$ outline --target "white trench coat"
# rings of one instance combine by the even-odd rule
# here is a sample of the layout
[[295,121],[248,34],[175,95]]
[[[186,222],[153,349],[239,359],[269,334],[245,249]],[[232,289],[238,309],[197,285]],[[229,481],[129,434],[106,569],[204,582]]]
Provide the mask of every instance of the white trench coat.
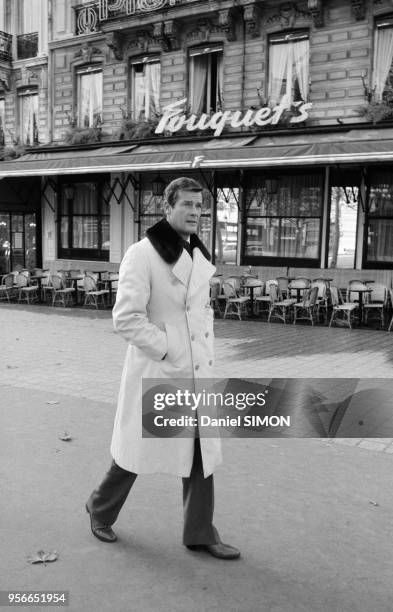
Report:
[[[117,298],[113,312],[114,328],[129,343],[122,375],[110,453],[120,467],[139,474],[156,473],[168,473],[183,477],[189,477],[192,465],[194,448],[194,438],[155,438],[142,437],[142,378],[189,379],[212,378],[214,357],[213,314],[209,302],[209,280],[216,269],[202,253],[203,247],[193,249],[193,260],[185,249],[180,248],[181,256],[173,263],[166,262],[147,237],[129,248],[125,255],[120,268]],[[209,476],[221,461],[221,447],[219,438],[201,438],[204,477]]]

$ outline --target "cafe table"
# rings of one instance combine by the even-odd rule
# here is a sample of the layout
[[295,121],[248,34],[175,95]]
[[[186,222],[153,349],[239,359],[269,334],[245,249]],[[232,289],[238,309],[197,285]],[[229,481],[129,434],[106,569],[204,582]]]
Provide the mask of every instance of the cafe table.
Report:
[[241,283],[241,285],[240,286],[244,294],[247,290],[249,292],[250,302],[249,301],[250,311],[250,318],[254,318],[256,316],[254,312],[254,290],[262,287],[263,286],[261,281],[257,281],[255,278],[256,282],[254,283]]
[[113,277],[109,279],[107,279],[104,281],[106,286],[108,287],[109,293],[109,302],[110,306],[113,306],[113,283],[118,283],[119,278],[117,277]]
[[359,325],[360,326],[361,326],[363,321],[363,294],[371,294],[372,290],[371,288],[366,288],[362,289],[360,288],[356,288],[354,289],[350,289],[350,292],[358,293],[358,297],[359,297],[358,301],[359,319],[358,317]]

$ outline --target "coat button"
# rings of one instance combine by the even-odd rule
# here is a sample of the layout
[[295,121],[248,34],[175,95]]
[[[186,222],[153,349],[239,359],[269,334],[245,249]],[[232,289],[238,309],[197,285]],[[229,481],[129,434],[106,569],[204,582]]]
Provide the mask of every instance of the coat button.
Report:
[[200,366],[198,364],[196,365],[195,366],[195,370],[199,370]]
[[206,338],[210,337],[209,336],[209,332],[206,332],[205,335]]
[[209,360],[209,366],[212,366],[213,365],[213,361],[211,360]]

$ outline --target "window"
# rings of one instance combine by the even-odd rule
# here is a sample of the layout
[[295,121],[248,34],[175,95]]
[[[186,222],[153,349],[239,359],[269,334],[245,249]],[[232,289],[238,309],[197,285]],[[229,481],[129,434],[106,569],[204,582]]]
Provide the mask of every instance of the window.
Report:
[[227,181],[225,186],[218,187],[216,192],[217,210],[216,236],[215,247],[215,264],[237,264],[238,233],[239,201],[240,189],[235,185],[229,186],[231,182]]
[[81,127],[98,127],[102,122],[102,96],[103,84],[102,71],[99,67],[84,68],[77,71],[77,105],[78,125]]
[[266,178],[250,177],[246,193],[247,220],[246,225],[245,263],[271,263],[273,258],[276,265],[278,264],[277,257],[282,264],[315,267],[319,264],[323,185],[323,175],[311,172],[307,175],[294,175],[274,176]]
[[386,267],[386,263],[393,267],[393,192],[392,173],[388,171],[382,172],[374,171],[370,178],[368,210],[367,221],[367,230],[366,234],[367,240],[365,258],[367,267]]
[[19,5],[19,24],[17,42],[17,59],[25,59],[38,56],[38,48],[39,34],[41,27],[41,20],[42,0],[20,0]]
[[160,89],[161,67],[160,62],[158,58],[145,58],[137,60],[131,64],[131,97],[132,115],[135,120],[147,119],[151,119],[158,115],[160,111]]
[[289,107],[293,102],[302,101],[307,101],[309,86],[309,37],[307,32],[276,35],[271,36],[269,40],[269,72],[268,95],[269,101],[272,106],[277,105],[285,95]]
[[109,260],[110,239],[109,234],[109,222],[110,216],[108,203],[104,196],[106,182],[96,182],[82,181],[80,182],[72,182],[62,185],[60,198],[59,221],[59,257],[75,259]]
[[5,100],[4,98],[0,98],[0,146],[4,146],[5,136]]
[[393,54],[393,17],[377,24],[375,35],[375,47],[373,73],[373,84],[372,88],[375,93],[375,99],[380,102],[384,99],[388,101],[393,101],[393,70],[392,66]]
[[222,107],[223,61],[223,55],[222,48],[200,48],[191,50],[189,54],[189,67],[190,97],[191,111],[197,115],[204,113],[214,112],[218,110]]
[[35,145],[39,143],[38,130],[38,91],[29,89],[18,93],[18,98],[19,106],[20,128],[20,141],[27,146]]

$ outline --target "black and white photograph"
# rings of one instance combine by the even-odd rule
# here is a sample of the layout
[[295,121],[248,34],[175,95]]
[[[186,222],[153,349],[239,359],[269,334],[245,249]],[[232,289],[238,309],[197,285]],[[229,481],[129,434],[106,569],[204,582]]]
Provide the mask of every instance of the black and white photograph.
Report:
[[393,0],[0,0],[0,609],[66,610],[79,612],[392,612],[393,604]]

